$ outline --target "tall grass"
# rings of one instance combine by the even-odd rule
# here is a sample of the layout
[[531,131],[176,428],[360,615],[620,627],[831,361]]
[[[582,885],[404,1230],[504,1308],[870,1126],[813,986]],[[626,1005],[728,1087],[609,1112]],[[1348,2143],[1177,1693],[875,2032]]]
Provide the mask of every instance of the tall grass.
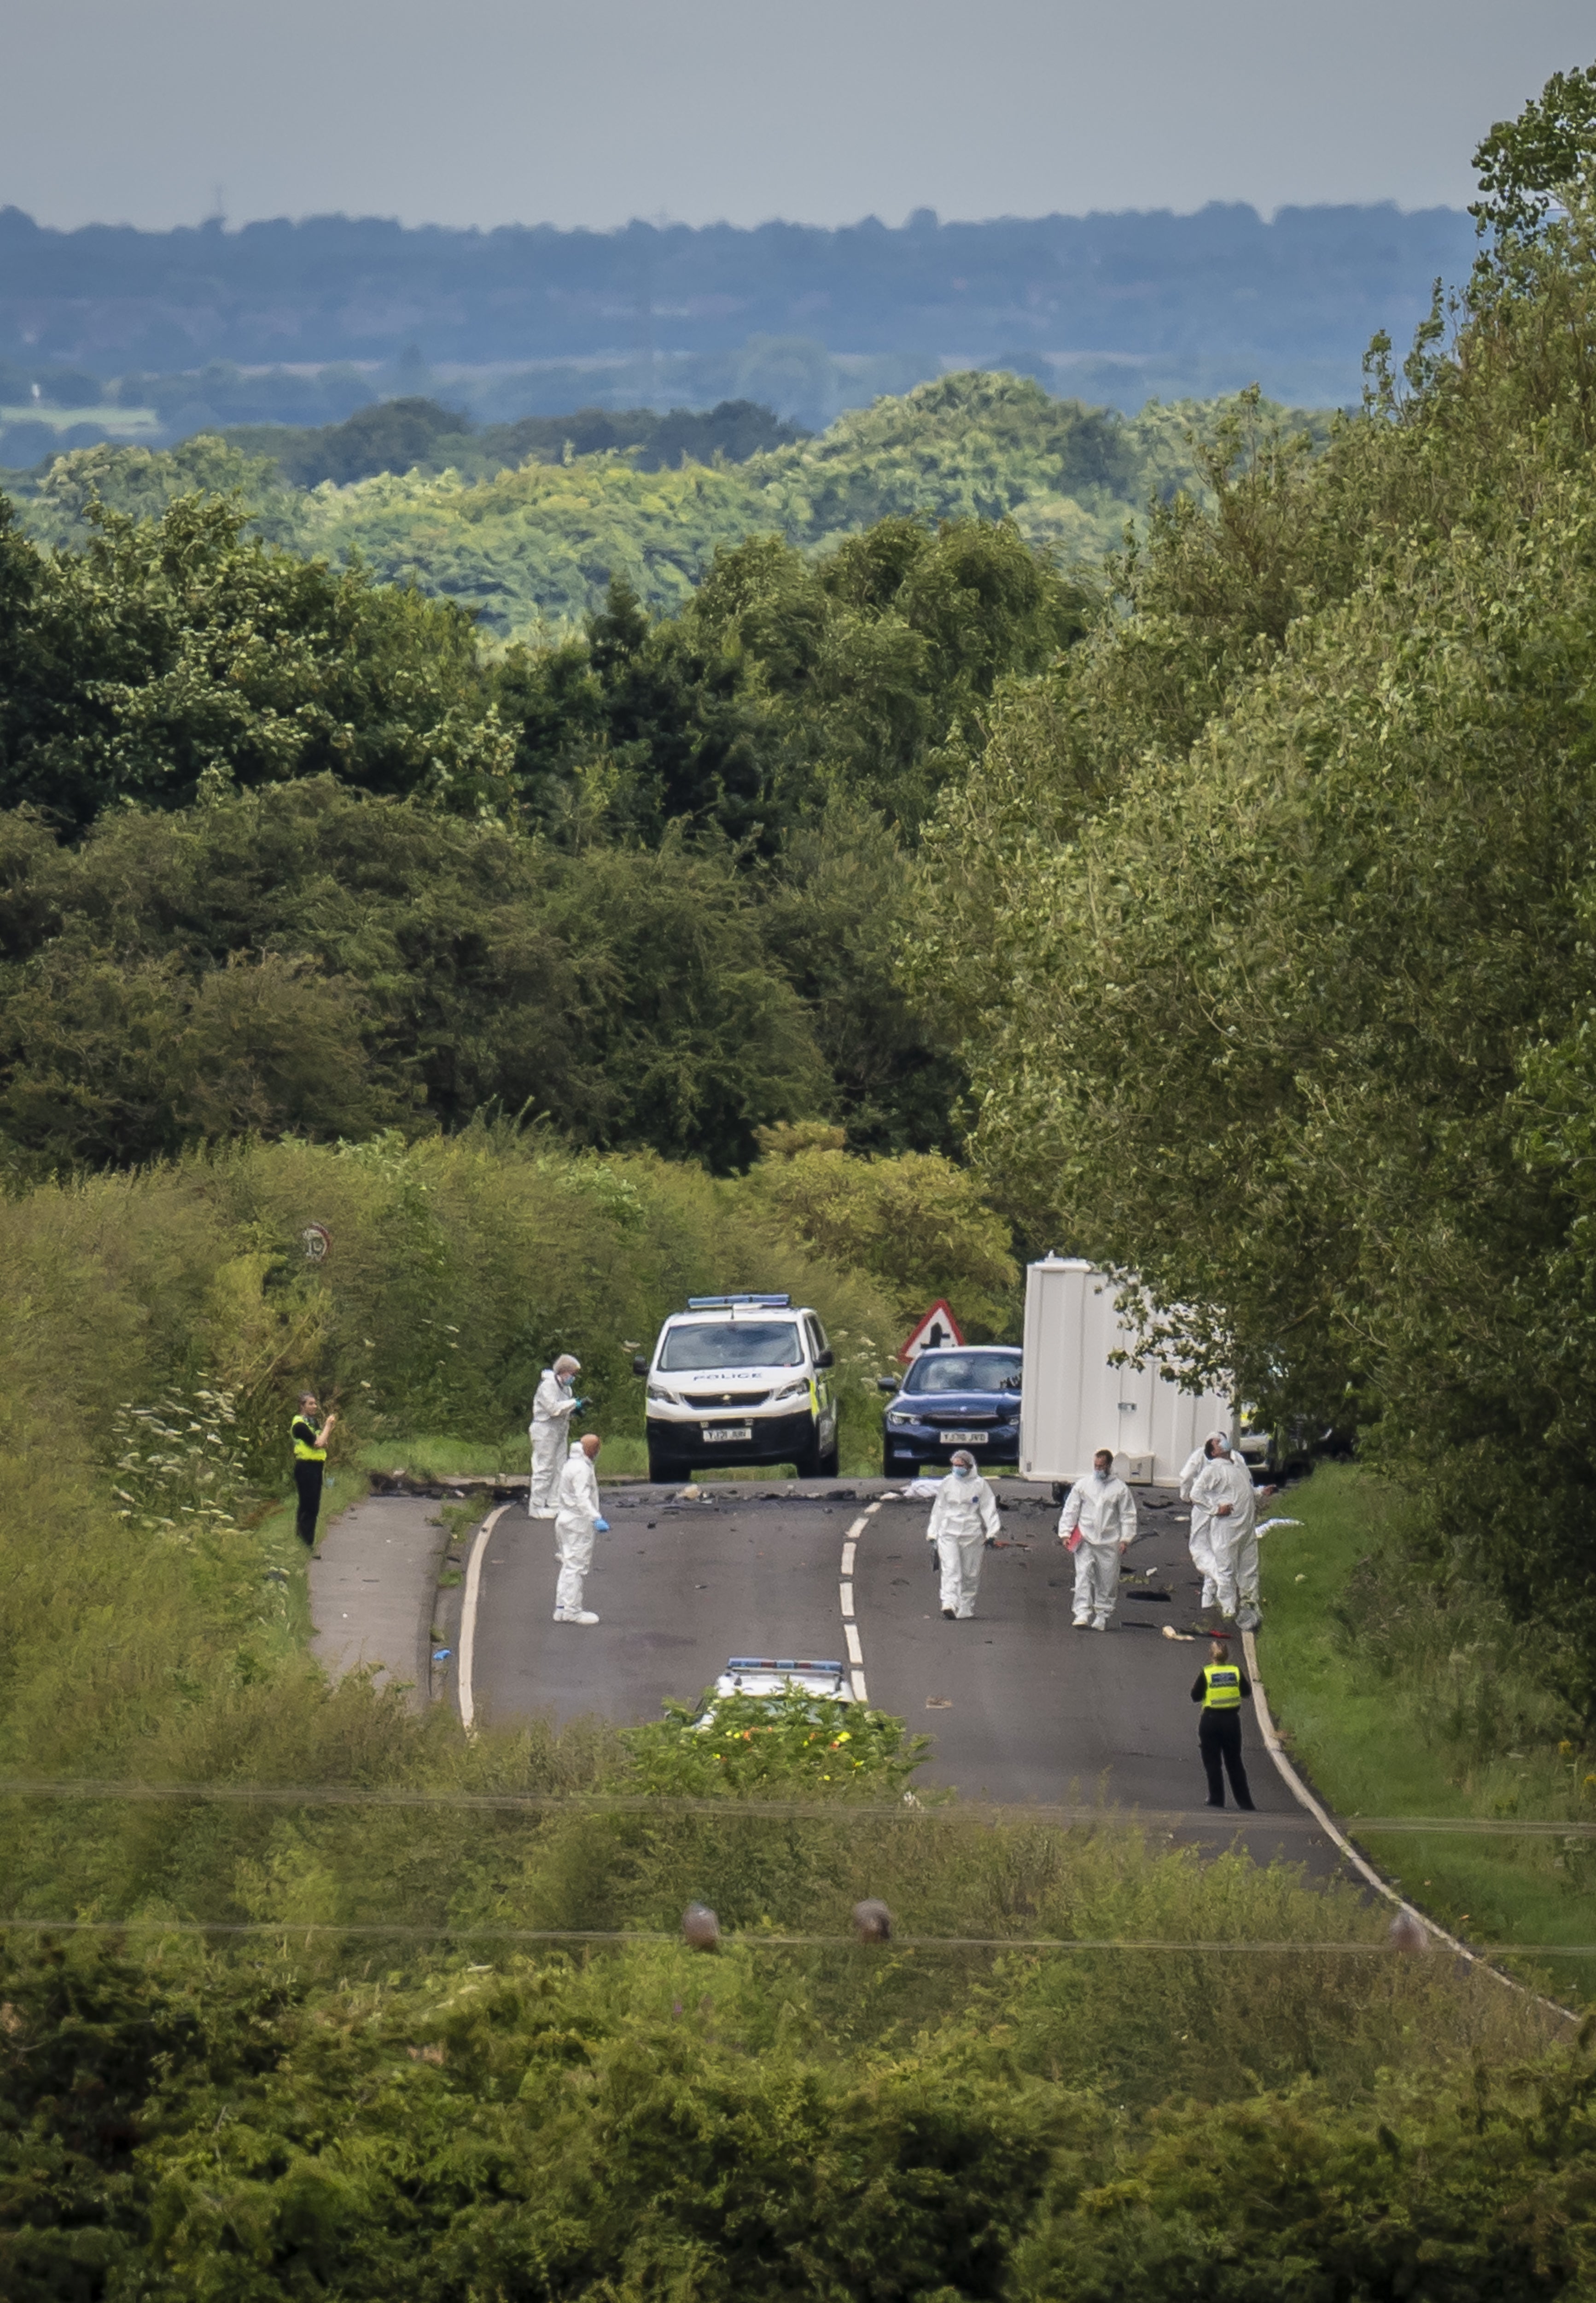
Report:
[[[389,1435],[430,1430],[486,1444],[524,1428],[540,1370],[562,1348],[577,1353],[600,1429],[640,1435],[643,1398],[630,1360],[689,1293],[778,1283],[817,1307],[838,1337],[844,1423],[875,1426],[870,1379],[886,1364],[894,1317],[875,1283],[801,1247],[740,1185],[653,1158],[575,1156],[508,1128],[481,1128],[407,1147],[395,1139],[332,1148],[292,1143],[235,1145],[145,1172],[48,1185],[0,1204],[0,1253],[8,1276],[0,1336],[28,1395],[48,1398],[79,1445],[104,1459],[118,1407],[152,1398],[169,1381],[207,1374],[232,1391],[260,1472],[279,1474],[291,1398],[302,1384],[337,1399],[343,1420],[335,1455]],[[315,1222],[332,1236],[325,1262],[307,1261],[301,1236]]]
[[[1410,1531],[1399,1497],[1351,1467],[1328,1465],[1291,1492],[1284,1510],[1302,1524],[1272,1532],[1263,1545],[1265,1624],[1259,1648],[1262,1675],[1294,1752],[1375,1858],[1412,1899],[1468,1937],[1491,1943],[1595,1941],[1596,1841],[1574,1835],[1489,1838],[1454,1835],[1383,1836],[1359,1832],[1359,1817],[1386,1815],[1596,1823],[1596,1744],[1537,1669],[1539,1634],[1509,1620],[1499,1602],[1458,1574],[1442,1582],[1409,1549]],[[1560,1960],[1540,1981],[1566,1998],[1596,1989],[1596,1963]]]

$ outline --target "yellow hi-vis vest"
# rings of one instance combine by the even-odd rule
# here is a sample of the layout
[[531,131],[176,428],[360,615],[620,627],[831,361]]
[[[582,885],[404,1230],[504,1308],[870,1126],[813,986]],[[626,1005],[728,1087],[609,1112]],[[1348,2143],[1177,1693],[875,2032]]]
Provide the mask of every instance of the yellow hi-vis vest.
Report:
[[1239,1708],[1241,1701],[1239,1668],[1235,1664],[1208,1664],[1202,1668],[1205,1689],[1203,1708],[1219,1710]]
[[303,1422],[308,1424],[308,1419],[296,1415],[290,1427],[290,1438],[292,1442],[294,1457],[297,1461],[325,1462],[327,1449],[312,1446],[298,1437],[295,1427]]

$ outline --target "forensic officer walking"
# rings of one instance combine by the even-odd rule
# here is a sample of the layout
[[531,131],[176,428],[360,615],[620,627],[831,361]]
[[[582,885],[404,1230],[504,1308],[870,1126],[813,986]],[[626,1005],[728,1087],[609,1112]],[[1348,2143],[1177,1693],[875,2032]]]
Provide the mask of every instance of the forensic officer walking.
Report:
[[944,1618],[966,1620],[973,1618],[985,1543],[997,1537],[1000,1528],[998,1507],[991,1487],[977,1472],[974,1456],[962,1448],[953,1453],[950,1477],[940,1483],[928,1527],[928,1540],[935,1548],[940,1573],[940,1604]]
[[1237,1807],[1250,1811],[1254,1807],[1242,1756],[1240,1704],[1252,1692],[1249,1682],[1239,1662],[1231,1660],[1226,1642],[1217,1639],[1211,1643],[1211,1659],[1200,1670],[1191,1691],[1191,1700],[1203,1705],[1199,1719],[1199,1747],[1208,1783],[1207,1805],[1222,1810],[1225,1804],[1224,1775],[1227,1771]]
[[1073,1627],[1106,1631],[1118,1605],[1121,1556],[1138,1533],[1137,1506],[1127,1484],[1113,1472],[1113,1451],[1104,1448],[1096,1452],[1093,1472],[1071,1486],[1061,1513],[1057,1533],[1075,1560]]
[[298,1413],[290,1425],[294,1477],[298,1496],[297,1532],[309,1552],[315,1556],[318,1517],[321,1505],[328,1441],[338,1417],[332,1411],[317,1425],[320,1413],[316,1395],[307,1392],[300,1396]]

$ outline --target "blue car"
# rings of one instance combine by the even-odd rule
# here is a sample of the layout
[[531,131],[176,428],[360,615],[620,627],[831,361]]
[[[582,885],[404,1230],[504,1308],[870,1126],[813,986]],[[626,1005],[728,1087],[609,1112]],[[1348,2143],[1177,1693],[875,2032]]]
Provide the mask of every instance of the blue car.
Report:
[[901,1477],[928,1464],[946,1464],[955,1448],[968,1448],[979,1464],[1019,1462],[1022,1355],[1019,1348],[982,1346],[925,1350],[913,1361],[901,1384],[891,1378],[878,1379],[880,1390],[893,1394],[885,1414],[883,1466],[886,1478]]

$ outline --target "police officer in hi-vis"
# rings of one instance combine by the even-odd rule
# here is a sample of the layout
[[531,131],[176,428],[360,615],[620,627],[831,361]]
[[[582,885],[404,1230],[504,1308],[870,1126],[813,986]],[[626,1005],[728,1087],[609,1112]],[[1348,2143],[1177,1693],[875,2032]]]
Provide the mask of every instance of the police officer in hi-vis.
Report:
[[1251,1696],[1251,1685],[1239,1662],[1231,1659],[1225,1641],[1215,1639],[1211,1645],[1211,1660],[1202,1667],[1191,1691],[1191,1700],[1202,1704],[1199,1724],[1199,1747],[1208,1782],[1207,1805],[1224,1808],[1224,1772],[1228,1772],[1237,1807],[1250,1811],[1254,1808],[1242,1757],[1240,1710],[1241,1700]]
[[321,1503],[328,1441],[337,1420],[336,1413],[329,1413],[318,1426],[319,1406],[315,1394],[307,1392],[300,1396],[298,1411],[290,1426],[295,1483],[298,1493],[297,1531],[308,1550],[315,1556],[317,1523]]

